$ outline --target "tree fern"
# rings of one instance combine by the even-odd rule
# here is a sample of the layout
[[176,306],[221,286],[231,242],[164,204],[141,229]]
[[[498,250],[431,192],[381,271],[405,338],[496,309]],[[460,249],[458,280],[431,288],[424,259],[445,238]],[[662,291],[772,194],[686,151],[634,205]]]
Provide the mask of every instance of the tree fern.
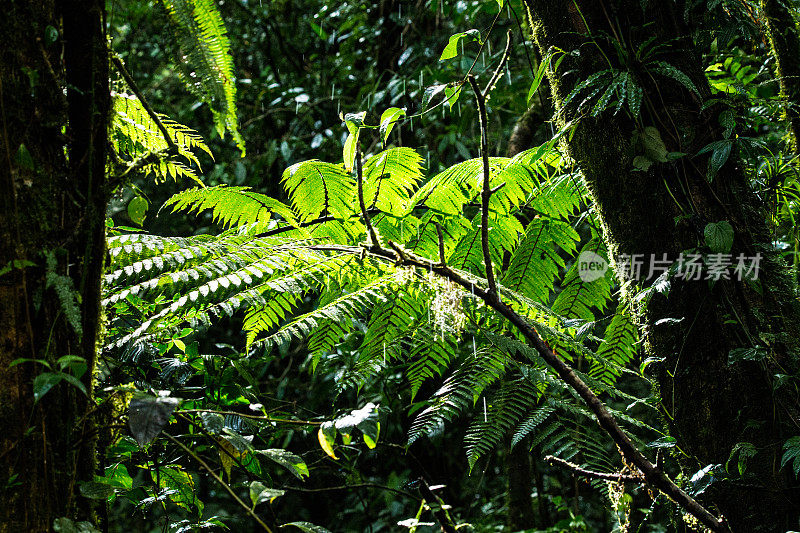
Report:
[[220,137],[224,137],[226,130],[231,134],[242,155],[246,155],[244,141],[239,132],[236,110],[236,89],[230,45],[221,16],[213,0],[163,0],[181,57],[186,60],[176,62],[182,79],[192,94],[209,106],[214,116],[215,125]]

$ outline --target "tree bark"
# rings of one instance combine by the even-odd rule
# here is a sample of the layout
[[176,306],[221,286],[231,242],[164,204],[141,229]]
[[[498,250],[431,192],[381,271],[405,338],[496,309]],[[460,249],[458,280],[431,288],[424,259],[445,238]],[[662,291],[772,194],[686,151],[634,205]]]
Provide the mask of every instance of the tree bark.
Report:
[[772,53],[775,60],[775,70],[780,90],[780,95],[786,105],[785,113],[791,140],[791,146],[794,154],[800,154],[800,147],[798,135],[800,135],[800,40],[794,18],[784,2],[790,0],[762,0],[761,7],[764,17],[764,22]]
[[[109,98],[104,1],[38,0],[8,3],[0,28],[0,124],[2,135],[0,222],[0,329],[0,499],[0,532],[50,532],[57,517],[96,521],[96,504],[80,496],[79,483],[92,480],[96,472],[95,429],[92,419],[92,381],[100,324],[100,282],[104,255],[106,133]],[[66,355],[82,357],[87,367],[80,379],[89,396],[62,379],[36,401],[32,382],[44,372],[59,372],[58,359]],[[13,361],[24,358],[48,363],[24,362],[10,366]]]
[[[657,369],[664,419],[681,446],[692,457],[683,463],[689,474],[708,464],[726,464],[737,442],[751,442],[759,451],[747,468],[758,479],[758,488],[723,479],[713,484],[704,501],[720,510],[734,532],[780,531],[797,526],[799,497],[788,488],[789,469],[779,470],[781,446],[795,428],[799,404],[796,391],[774,387],[773,375],[797,370],[798,309],[795,299],[796,285],[771,247],[764,209],[752,191],[734,152],[711,182],[705,174],[709,155],[696,155],[706,144],[724,139],[718,116],[723,106],[702,109],[711,92],[681,13],[670,2],[541,0],[528,0],[535,42],[543,57],[556,47],[568,54],[557,72],[548,72],[554,102],[563,123],[574,121],[574,133],[566,144],[568,154],[580,167],[595,204],[612,258],[627,254],[676,260],[681,252],[704,247],[703,228],[710,222],[728,221],[734,228],[733,256],[762,256],[757,284],[731,279],[714,282],[673,279],[668,297],[656,295],[639,318],[645,334],[647,352],[661,360]],[[639,116],[607,111],[594,118],[575,109],[587,92],[565,106],[565,100],[575,87],[595,73],[611,68],[630,73],[644,93]],[[634,170],[633,159],[638,155],[633,133],[647,127],[656,128],[668,151],[689,154],[671,163],[654,163],[646,170]],[[670,76],[657,75],[653,64],[636,58],[634,53],[651,35],[666,46],[657,57],[688,77],[700,93],[696,94]],[[763,361],[728,364],[729,351],[757,345],[766,348],[769,355]],[[618,54],[610,40],[614,40],[630,54]],[[633,290],[625,285],[623,297],[630,298]]]

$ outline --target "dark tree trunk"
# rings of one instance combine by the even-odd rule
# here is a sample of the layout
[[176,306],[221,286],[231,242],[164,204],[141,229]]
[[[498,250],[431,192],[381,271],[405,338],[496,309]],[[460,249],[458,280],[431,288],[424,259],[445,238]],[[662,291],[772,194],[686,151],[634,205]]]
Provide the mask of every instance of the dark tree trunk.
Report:
[[764,16],[764,22],[775,62],[775,69],[780,89],[780,95],[786,105],[786,117],[788,124],[792,148],[795,154],[800,153],[800,99],[800,40],[797,33],[797,29],[793,16],[784,3],[791,0],[762,0],[761,5]]
[[[96,474],[95,428],[92,422],[92,381],[100,320],[100,283],[104,252],[106,126],[109,98],[104,12],[103,1],[35,1],[7,3],[0,29],[0,123],[2,142],[0,217],[0,335],[0,502],[0,532],[49,532],[58,517],[96,521],[96,506],[80,496],[79,484]],[[50,369],[41,363],[25,362],[9,367],[12,361],[23,358],[47,361],[53,372],[59,371],[58,359],[66,355],[83,357],[88,370],[80,377],[89,397],[62,380],[36,403],[33,392],[33,379]]]
[[[694,156],[706,145],[723,137],[718,115],[723,106],[701,107],[710,92],[702,65],[680,15],[671,2],[528,0],[535,41],[543,56],[554,47],[570,53],[556,72],[548,72],[556,109],[561,112],[562,122],[575,121],[574,135],[568,141],[568,153],[580,167],[597,208],[612,257],[636,254],[677,259],[680,253],[704,245],[703,231],[707,223],[727,221],[734,227],[733,257],[762,255],[757,285],[730,279],[711,282],[673,279],[668,297],[655,296],[640,318],[649,354],[663,359],[657,370],[664,419],[690,458],[683,463],[688,473],[710,464],[725,464],[737,442],[751,442],[759,451],[747,466],[757,484],[717,481],[704,497],[707,504],[723,513],[734,532],[781,531],[797,526],[800,498],[788,488],[788,469],[779,470],[781,447],[797,414],[798,396],[786,386],[773,391],[773,375],[797,369],[798,315],[794,283],[787,275],[786,267],[771,250],[763,206],[751,190],[734,152],[712,181],[705,176],[709,155]],[[595,118],[577,113],[576,104],[585,98],[587,91],[565,106],[564,101],[576,86],[595,73],[611,67],[628,72],[643,90],[641,113],[636,117],[608,110]],[[633,158],[640,154],[634,142],[634,132],[646,127],[656,128],[668,151],[690,154],[671,163],[655,162],[646,170],[634,170]],[[618,39],[623,50],[634,51],[651,36],[666,46],[657,58],[689,77],[700,93],[696,94],[670,76],[658,75],[654,65],[618,54],[610,41]],[[769,354],[763,361],[727,364],[731,349],[763,346]]]
[[507,504],[508,510],[507,523],[511,531],[515,531],[533,528],[537,524],[533,508],[531,495],[533,486],[533,478],[530,452],[524,441],[514,447],[508,446],[505,455],[505,467],[507,478]]

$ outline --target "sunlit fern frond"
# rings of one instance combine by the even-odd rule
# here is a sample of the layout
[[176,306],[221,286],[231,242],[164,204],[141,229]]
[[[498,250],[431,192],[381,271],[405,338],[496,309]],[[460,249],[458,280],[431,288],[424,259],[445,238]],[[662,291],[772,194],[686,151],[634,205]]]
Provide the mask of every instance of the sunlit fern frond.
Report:
[[220,224],[226,229],[243,226],[252,226],[255,233],[267,228],[272,217],[277,214],[282,221],[292,224],[296,224],[294,214],[290,207],[268,196],[253,191],[246,187],[231,187],[222,185],[214,187],[188,189],[174,195],[164,203],[163,208],[171,208],[172,212],[200,213],[211,209],[214,222]]
[[163,0],[181,59],[176,65],[183,81],[193,95],[209,106],[213,114],[216,128],[220,137],[224,137],[226,131],[230,132],[242,155],[245,156],[245,143],[239,132],[236,110],[236,89],[231,50],[223,20],[213,0]]
[[[148,153],[165,152],[169,146],[167,141],[155,122],[135,96],[112,92],[112,103],[113,111],[110,122],[110,140],[115,151],[124,162],[130,162]],[[181,177],[191,178],[201,184],[195,170],[189,167],[186,163],[195,165],[200,170],[200,164],[196,152],[201,149],[214,159],[211,151],[197,132],[168,118],[159,114],[159,118],[178,150],[178,155],[169,156],[143,166],[140,171],[146,174],[152,173],[158,181],[164,181],[168,178],[177,179]],[[183,163],[178,156],[183,157]]]

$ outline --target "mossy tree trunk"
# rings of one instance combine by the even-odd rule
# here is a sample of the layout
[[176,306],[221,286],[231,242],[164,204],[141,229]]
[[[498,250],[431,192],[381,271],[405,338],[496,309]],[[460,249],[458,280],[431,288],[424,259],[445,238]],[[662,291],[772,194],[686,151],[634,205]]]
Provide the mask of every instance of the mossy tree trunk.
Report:
[[[574,121],[574,134],[568,141],[567,151],[581,169],[600,216],[612,260],[622,254],[677,258],[681,252],[704,247],[704,229],[708,223],[727,221],[734,228],[733,257],[762,255],[757,284],[725,279],[715,282],[673,279],[668,296],[656,295],[640,317],[648,354],[660,359],[656,372],[662,400],[661,410],[682,450],[689,454],[683,464],[689,474],[709,464],[725,465],[737,443],[750,442],[759,452],[748,463],[747,472],[753,479],[716,482],[703,497],[706,504],[718,509],[728,520],[733,532],[782,531],[797,526],[800,497],[790,489],[789,468],[779,469],[782,443],[796,430],[798,399],[795,387],[779,386],[773,376],[797,370],[798,314],[794,283],[788,276],[787,269],[771,249],[764,208],[750,189],[735,150],[711,181],[707,176],[708,154],[696,155],[703,147],[724,137],[719,115],[726,106],[702,107],[710,92],[702,63],[684,24],[683,9],[670,2],[641,2],[637,0],[527,0],[536,44],[543,56],[555,47],[568,53],[557,72],[548,72],[555,106],[563,122]],[[575,87],[595,73],[610,68],[627,73],[643,90],[641,109],[634,117],[628,108],[615,115],[613,107],[594,118],[575,109],[589,90],[565,105],[565,100]],[[654,162],[645,170],[634,169],[634,158],[642,152],[633,141],[634,133],[646,127],[656,128],[668,151],[689,154],[672,162]],[[699,95],[670,75],[658,75],[655,64],[635,57],[635,51],[652,36],[666,46],[654,59],[669,64],[693,83]],[[762,346],[768,355],[762,360],[728,364],[731,349]],[[618,54],[612,40],[631,53]]]
[[761,8],[764,15],[763,19],[771,48],[772,54],[775,60],[775,71],[778,81],[781,96],[786,106],[786,118],[791,139],[791,145],[795,154],[800,154],[800,96],[800,38],[798,38],[797,27],[793,16],[786,4],[790,0],[761,0]]
[[[104,2],[97,0],[19,0],[6,3],[0,29],[0,134],[2,138],[0,213],[0,348],[0,518],[0,532],[49,532],[58,517],[96,521],[96,510],[91,501],[80,496],[79,483],[91,480],[96,472],[95,429],[93,421],[92,379],[100,327],[100,281],[104,256],[105,184],[106,132],[109,98]],[[58,359],[68,355],[84,358],[86,370],[79,379],[89,396],[62,379],[35,402],[34,379],[40,385],[50,372],[59,372]],[[10,363],[21,358],[47,361],[51,368],[35,362]],[[81,373],[76,364],[73,376]]]

